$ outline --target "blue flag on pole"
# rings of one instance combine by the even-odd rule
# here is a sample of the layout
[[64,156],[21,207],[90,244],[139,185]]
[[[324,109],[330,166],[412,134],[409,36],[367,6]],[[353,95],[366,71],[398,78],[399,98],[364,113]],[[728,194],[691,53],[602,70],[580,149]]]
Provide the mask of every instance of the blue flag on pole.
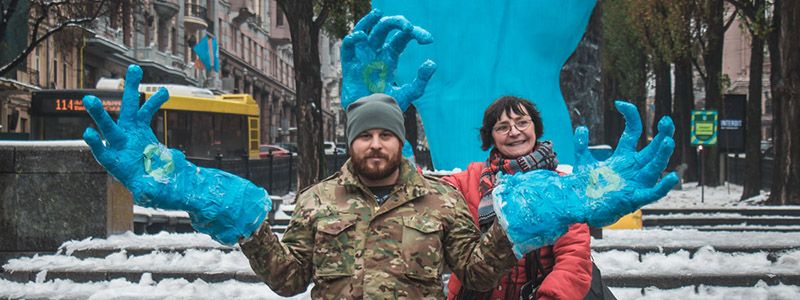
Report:
[[214,64],[213,68],[218,74],[220,71],[219,54],[218,47],[218,43],[216,39],[212,37],[211,41],[212,45],[213,57],[213,64]]
[[194,51],[197,57],[197,62],[203,66],[207,72],[213,70],[219,73],[219,67],[218,46],[216,38],[210,38],[206,34],[193,48]]

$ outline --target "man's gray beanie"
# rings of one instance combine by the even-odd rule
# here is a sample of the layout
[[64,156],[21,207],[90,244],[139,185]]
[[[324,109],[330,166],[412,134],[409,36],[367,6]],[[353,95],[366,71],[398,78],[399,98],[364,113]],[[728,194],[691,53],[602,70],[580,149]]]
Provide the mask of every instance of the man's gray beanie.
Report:
[[361,133],[368,130],[377,128],[389,130],[399,138],[402,143],[405,139],[404,116],[395,99],[385,94],[376,93],[359,99],[351,104],[347,108],[347,127],[346,132],[348,141],[348,145],[352,145],[353,140]]

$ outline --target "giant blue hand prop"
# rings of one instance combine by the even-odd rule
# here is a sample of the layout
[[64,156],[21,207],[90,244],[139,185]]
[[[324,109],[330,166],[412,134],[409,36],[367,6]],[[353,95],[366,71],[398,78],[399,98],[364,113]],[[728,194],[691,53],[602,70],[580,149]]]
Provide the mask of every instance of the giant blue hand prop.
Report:
[[[544,139],[553,140],[555,149],[562,163],[572,164],[574,155],[570,118],[560,90],[559,79],[561,68],[578,44],[584,32],[596,0],[513,0],[498,2],[442,0],[408,0],[404,1],[372,0],[372,6],[381,10],[387,15],[402,15],[416,25],[427,30],[437,41],[422,47],[410,46],[403,50],[402,62],[392,61],[398,68],[392,80],[399,82],[411,82],[421,74],[419,63],[428,59],[434,60],[439,67],[425,88],[425,93],[413,103],[422,118],[435,167],[443,170],[464,169],[469,162],[484,161],[488,154],[480,149],[480,139],[477,138],[484,110],[494,100],[503,95],[516,95],[533,101],[541,112],[545,130]],[[343,58],[344,88],[347,88],[348,66]]]
[[180,151],[169,149],[159,142],[149,126],[153,115],[169,98],[168,91],[162,87],[140,107],[138,87],[142,76],[141,67],[132,64],[127,71],[119,119],[116,124],[102,106],[101,100],[91,95],[84,97],[83,103],[105,138],[105,144],[96,130],[87,127],[83,136],[96,159],[109,173],[122,183],[132,192],[135,203],[143,206],[187,211],[195,229],[225,244],[234,244],[241,238],[249,237],[263,222],[272,206],[267,191],[244,179],[216,169],[200,168],[189,162]]
[[551,171],[542,170],[508,176],[501,176],[493,192],[495,211],[511,242],[515,253],[519,257],[539,247],[552,244],[567,231],[570,224],[585,223],[595,227],[607,226],[615,222],[621,217],[665,196],[678,181],[677,175],[672,172],[659,181],[659,177],[666,167],[674,148],[673,134],[674,126],[669,116],[659,121],[659,133],[645,148],[637,152],[636,145],[642,130],[642,124],[636,107],[630,103],[617,101],[616,106],[626,119],[626,126],[613,155],[605,161],[597,162],[588,151],[588,128],[578,127],[575,133],[575,145],[577,165],[572,174],[563,176]]
[[382,13],[378,10],[373,10],[360,20],[354,27],[353,31],[343,39],[340,53],[343,70],[342,104],[343,108],[362,97],[375,93],[384,93],[396,99],[402,111],[406,111],[412,102],[422,96],[429,80],[436,70],[436,65],[433,61],[427,60],[420,66],[415,77],[412,82],[398,87],[395,83],[395,72],[400,55],[411,40],[415,40],[420,44],[428,44],[433,41],[430,33],[419,27],[414,26],[402,16],[382,17]]
[[[431,35],[422,28],[414,26],[402,16],[382,17],[382,13],[378,10],[373,10],[360,20],[354,27],[353,31],[343,39],[340,53],[343,70],[342,105],[344,109],[359,98],[375,93],[384,93],[391,96],[398,101],[401,110],[405,112],[414,101],[423,95],[426,85],[436,69],[436,64],[430,60],[423,62],[412,82],[397,86],[394,78],[399,56],[411,40],[415,40],[420,44],[428,44],[433,41]],[[413,158],[413,150],[409,142],[405,141],[403,148],[403,155],[408,158]]]

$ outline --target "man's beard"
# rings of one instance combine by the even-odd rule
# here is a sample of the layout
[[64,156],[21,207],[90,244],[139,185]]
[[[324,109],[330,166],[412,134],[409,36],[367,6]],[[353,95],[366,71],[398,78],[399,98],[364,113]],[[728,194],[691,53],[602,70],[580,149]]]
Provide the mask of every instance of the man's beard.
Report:
[[[370,151],[362,157],[353,156],[353,165],[357,175],[369,180],[380,180],[389,177],[393,172],[399,168],[401,161],[402,155],[400,151],[397,151],[395,157],[390,157],[382,153]],[[368,163],[368,159],[377,157],[385,159],[386,163],[384,167],[374,167]]]

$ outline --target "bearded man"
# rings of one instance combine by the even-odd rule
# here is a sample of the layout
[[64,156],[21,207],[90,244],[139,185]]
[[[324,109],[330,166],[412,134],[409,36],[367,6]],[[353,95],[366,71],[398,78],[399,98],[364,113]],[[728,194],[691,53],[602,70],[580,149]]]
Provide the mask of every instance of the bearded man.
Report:
[[483,235],[476,227],[461,194],[448,185],[418,173],[413,164],[402,156],[404,130],[403,115],[395,100],[386,94],[372,94],[349,105],[347,111],[347,136],[350,147],[350,158],[338,173],[299,193],[292,219],[281,241],[264,225],[251,237],[240,243],[253,269],[279,295],[293,295],[304,291],[313,280],[312,299],[391,299],[402,298],[415,299],[444,298],[441,278],[445,265],[472,287],[479,290],[489,289],[516,261],[511,245],[499,224],[495,224]]

